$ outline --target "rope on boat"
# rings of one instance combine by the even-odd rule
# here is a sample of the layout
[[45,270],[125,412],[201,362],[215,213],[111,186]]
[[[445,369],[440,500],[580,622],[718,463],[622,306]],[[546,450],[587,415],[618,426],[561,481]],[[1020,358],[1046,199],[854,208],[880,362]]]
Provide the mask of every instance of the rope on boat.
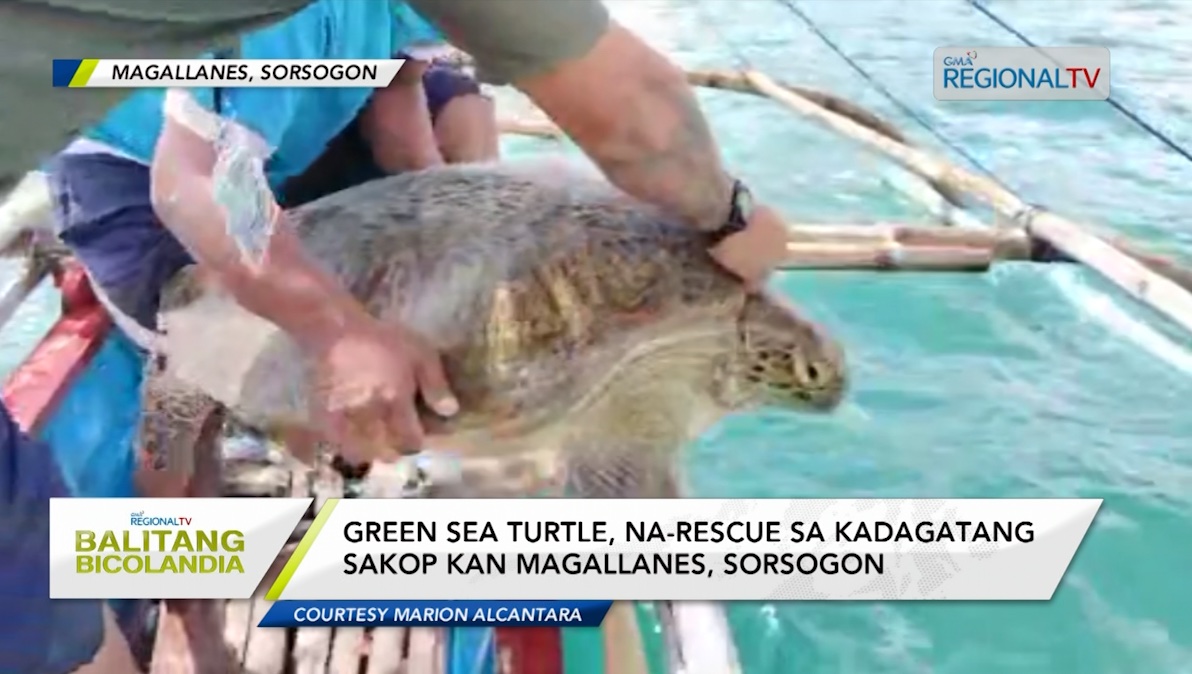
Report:
[[[1107,97],[1106,102],[1128,119],[1188,161],[1192,163],[1192,152],[1186,149],[1168,135],[1115,99],[1111,95]],[[1006,21],[997,15],[982,2],[978,0],[969,0],[969,4],[982,14],[1024,43],[1046,56],[1050,57],[1045,51],[1023,33],[1013,27]]]
[[793,0],[774,0],[781,6],[785,8],[803,23],[807,28],[869,84],[875,90],[908,117],[954,152],[990,178],[1008,189],[1007,185],[990,169],[951,139],[911,106],[901,100],[875,78],[862,66],[850,56],[831,38],[804,12],[796,6]]

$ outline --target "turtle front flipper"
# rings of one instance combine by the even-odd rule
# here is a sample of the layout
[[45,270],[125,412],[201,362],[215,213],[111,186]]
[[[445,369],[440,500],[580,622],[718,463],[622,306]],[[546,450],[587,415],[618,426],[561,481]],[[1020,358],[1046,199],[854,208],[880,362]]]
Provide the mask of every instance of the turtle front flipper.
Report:
[[656,349],[622,365],[601,391],[596,391],[562,424],[561,435],[556,443],[565,475],[567,494],[587,498],[670,498],[680,496],[686,491],[681,468],[682,452],[687,445],[724,417],[727,412],[713,397],[710,384],[715,368],[715,356],[734,345],[715,332],[673,349]]
[[213,398],[167,374],[164,354],[148,358],[142,390],[142,411],[137,443],[142,455],[142,466],[137,477],[137,486],[142,495],[155,497],[218,496],[221,490],[221,462],[219,443],[225,417],[225,408]]
[[676,381],[675,385],[656,385],[652,388],[627,386],[611,392],[570,427],[560,445],[566,495],[583,498],[667,498],[680,496],[683,492],[680,463],[682,449],[691,440],[696,429],[702,426],[697,417],[702,406],[689,394],[683,395],[684,387]]

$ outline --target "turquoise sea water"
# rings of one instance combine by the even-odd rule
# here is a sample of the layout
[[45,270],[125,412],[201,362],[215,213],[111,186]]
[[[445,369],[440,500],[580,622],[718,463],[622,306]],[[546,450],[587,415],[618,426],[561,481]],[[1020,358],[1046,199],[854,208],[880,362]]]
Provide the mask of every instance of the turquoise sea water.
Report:
[[[729,420],[694,447],[689,462],[697,493],[714,496],[1087,496],[1107,501],[1054,600],[1048,603],[865,603],[739,604],[730,613],[748,674],[1057,673],[1192,673],[1192,413],[1192,343],[1082,269],[1009,264],[987,275],[788,274],[775,282],[846,343],[856,383],[848,409],[828,418],[758,415]],[[1187,189],[1192,169],[1102,103],[938,103],[931,96],[931,54],[938,45],[1015,45],[1014,39],[959,0],[815,1],[799,5],[870,72],[1023,194],[1062,213],[1111,227],[1192,258]],[[734,169],[796,221],[853,222],[877,219],[926,223],[926,216],[880,182],[888,164],[762,100],[715,92],[703,98]],[[733,67],[736,46],[754,66],[788,81],[831,89],[882,113],[929,147],[933,141],[871,89],[778,3],[767,0],[630,0],[614,6],[618,17],[689,67]],[[1186,37],[1192,5],[1176,1],[1052,0],[990,5],[1042,45],[1101,44],[1112,49],[1114,95],[1132,105],[1185,143],[1192,144],[1192,41]],[[0,367],[17,363],[57,311],[51,294],[44,291],[0,337]],[[517,152],[536,150],[534,143],[517,143]]]
[[[1083,269],[1010,264],[987,275],[788,274],[776,283],[846,342],[856,384],[849,409],[826,420],[762,414],[725,422],[694,449],[690,467],[697,492],[717,496],[1082,496],[1106,498],[1105,506],[1056,595],[1050,603],[866,603],[740,604],[731,609],[746,673],[1192,672],[1192,417],[1185,402],[1192,393],[1189,342]],[[961,1],[886,2],[800,2],[800,7],[875,77],[1028,199],[1191,255],[1188,188],[1192,167],[1143,134],[1103,102],[1041,103],[939,103],[931,96],[931,53],[943,44],[1014,46],[1014,39]],[[878,179],[889,166],[779,107],[739,95],[711,93],[703,98],[734,167],[793,219],[807,221],[926,220]],[[1114,93],[1185,143],[1192,143],[1192,43],[1185,38],[1192,4],[1098,0],[1086,2],[996,2],[989,5],[1037,42],[1047,45],[1102,44],[1111,49]],[[776,1],[642,2],[617,6],[625,21],[690,67],[732,67],[738,50],[755,66],[787,81],[831,89],[885,115],[930,147],[934,140],[891,106]]]
[[[865,603],[741,604],[730,611],[747,673],[1080,673],[1192,672],[1192,428],[1189,342],[1083,269],[1011,264],[986,275],[789,274],[776,282],[846,343],[856,384],[849,409],[826,420],[762,414],[725,423],[695,447],[690,467],[699,494],[722,496],[1103,496],[1106,504],[1051,603]],[[879,80],[1028,199],[1189,255],[1192,165],[1157,144],[1103,102],[1027,103],[939,103],[931,92],[931,53],[940,45],[1012,46],[1015,40],[963,2],[938,0],[887,2],[799,2],[820,27]],[[704,99],[734,166],[792,218],[807,221],[925,220],[878,180],[885,164],[774,105],[731,94],[710,94]],[[991,8],[1043,45],[1101,44],[1111,49],[1113,92],[1187,144],[1192,144],[1192,42],[1186,38],[1192,3],[1096,0],[1081,2],[990,2]],[[831,89],[885,115],[931,147],[934,140],[890,105],[776,1],[642,3],[623,8],[625,20],[689,66],[732,67],[735,47],[756,67],[788,81]],[[1135,335],[1149,350],[1123,335],[1150,327],[1159,333]]]

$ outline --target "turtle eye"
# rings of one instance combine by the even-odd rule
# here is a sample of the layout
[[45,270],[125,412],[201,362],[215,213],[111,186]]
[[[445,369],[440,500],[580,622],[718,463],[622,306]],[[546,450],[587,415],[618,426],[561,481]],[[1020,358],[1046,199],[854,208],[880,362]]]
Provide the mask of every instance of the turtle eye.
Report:
[[814,363],[808,363],[805,368],[805,373],[808,383],[815,384],[819,382],[820,378],[820,370]]
[[803,386],[818,387],[823,384],[823,378],[826,373],[819,365],[815,363],[796,356],[793,360],[792,367],[792,373],[796,380]]

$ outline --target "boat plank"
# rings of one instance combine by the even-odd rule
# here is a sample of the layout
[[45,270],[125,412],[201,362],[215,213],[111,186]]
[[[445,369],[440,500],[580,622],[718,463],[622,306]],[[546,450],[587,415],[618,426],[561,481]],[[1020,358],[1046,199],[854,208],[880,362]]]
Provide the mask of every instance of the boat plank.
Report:
[[406,674],[444,674],[444,650],[445,640],[442,630],[438,628],[414,628],[410,630]]
[[403,665],[406,655],[409,637],[409,629],[402,627],[375,629],[371,634],[368,663],[366,674],[403,674]]
[[225,606],[224,639],[230,650],[233,658],[238,665],[237,671],[243,669],[252,624],[253,608],[251,599],[227,601]]
[[317,628],[313,627],[297,629],[292,654],[294,665],[294,674],[325,674],[329,663],[333,629],[326,627]]
[[283,629],[257,627],[259,620],[268,610],[272,602],[263,597],[295,550],[297,546],[287,545],[273,563],[255,592],[252,599],[247,601],[249,605],[248,615],[246,645],[243,657],[243,671],[253,674],[281,674],[285,671],[288,656],[287,631]]
[[[247,601],[247,611],[242,606],[239,615],[249,618],[242,626],[246,631],[244,652],[242,660],[244,672],[255,674],[282,674],[285,670],[290,654],[286,630],[274,628],[259,628],[256,624],[273,603],[263,597],[296,548],[296,543],[288,543],[276,558],[254,593],[253,598]],[[303,466],[291,465],[289,494],[296,496],[304,496],[310,494],[308,472]]]
[[[364,628],[308,628],[299,632],[317,632],[317,636],[311,635],[307,639],[319,638],[319,645],[324,647],[321,662],[325,669],[309,669],[310,673],[325,671],[331,674],[355,674],[359,671],[361,659],[366,652],[367,643]],[[312,515],[316,515],[329,498],[343,497],[343,482],[329,467],[325,465],[316,470],[313,482],[309,484],[309,491],[305,486],[294,485],[294,492],[304,490],[304,494],[308,494],[314,497]],[[319,661],[319,655],[311,652],[312,666]]]
[[626,602],[614,602],[608,612],[602,625],[605,655],[605,674],[649,674],[649,667],[645,656],[644,645],[640,632],[638,620],[633,604]]
[[558,628],[550,627],[504,628],[498,627],[495,631],[498,664],[501,674],[564,674],[564,664],[562,636]]
[[680,662],[690,665],[697,664],[708,671],[723,672],[727,674],[739,674],[741,670],[728,623],[722,605],[710,602],[666,602],[670,617],[670,628],[673,632],[680,650]]
[[327,671],[331,674],[355,674],[359,671],[362,659],[367,653],[368,643],[364,628],[356,627],[337,627],[333,631],[330,655]]
[[86,274],[78,263],[67,262],[55,276],[62,300],[62,314],[26,359],[5,381],[2,395],[10,413],[26,433],[35,435],[41,431],[74,380],[104,343],[104,338],[111,326],[111,321],[91,290]]
[[[331,647],[333,639],[333,627],[305,627],[297,629],[291,655],[294,663],[294,674],[326,674],[330,661]],[[305,497],[311,495],[312,491],[305,470],[292,470],[290,474],[289,495],[293,497]]]

